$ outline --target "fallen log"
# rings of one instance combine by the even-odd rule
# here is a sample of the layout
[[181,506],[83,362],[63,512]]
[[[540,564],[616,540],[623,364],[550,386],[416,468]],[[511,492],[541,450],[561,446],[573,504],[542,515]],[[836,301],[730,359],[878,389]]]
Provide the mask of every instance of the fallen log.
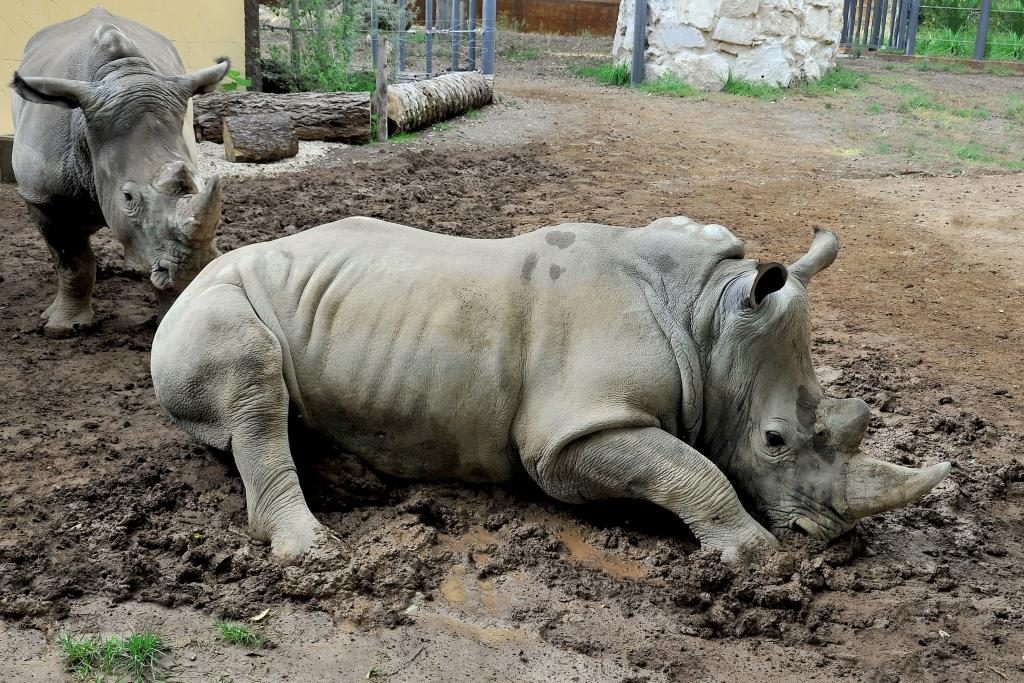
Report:
[[258,114],[226,117],[222,119],[222,133],[225,156],[230,162],[265,163],[295,156],[298,152],[298,138],[295,132],[291,117],[286,113],[279,113]]
[[238,91],[212,93],[194,97],[194,124],[197,140],[222,143],[223,127],[222,120],[226,117],[273,113],[285,113],[290,115],[298,140],[319,140],[361,144],[369,142],[371,123],[369,93],[302,93],[274,94]]
[[456,72],[418,81],[389,85],[387,93],[387,115],[389,136],[397,133],[416,130],[445,120],[490,103],[493,96],[493,79],[478,72]]

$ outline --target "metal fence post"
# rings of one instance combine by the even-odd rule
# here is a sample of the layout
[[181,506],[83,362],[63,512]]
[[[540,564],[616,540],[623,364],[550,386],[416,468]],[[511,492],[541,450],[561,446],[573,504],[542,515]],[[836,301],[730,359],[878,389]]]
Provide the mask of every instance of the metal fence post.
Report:
[[476,53],[477,47],[476,24],[476,0],[468,0],[468,23],[467,25],[469,33],[467,69],[471,71],[476,71]]
[[434,13],[433,0],[425,0],[425,50],[426,54],[425,61],[425,67],[427,78],[432,74],[433,42],[433,19]]
[[647,13],[647,0],[635,0],[632,61],[630,75],[631,85],[636,86],[644,81],[644,76],[646,41]]
[[459,0],[451,0],[451,52],[452,58],[451,71],[455,72],[459,71],[460,42],[460,35],[459,31],[461,23],[460,17],[461,13],[461,4]]
[[398,34],[397,38],[398,42],[398,64],[397,73],[401,74],[404,70],[404,66],[406,58],[406,46],[405,35],[406,13],[405,8],[406,4],[405,0],[398,0],[398,26],[397,28]]
[[918,26],[920,5],[920,0],[911,0],[910,15],[909,15],[905,54],[910,55],[914,54],[916,43],[916,35]]
[[974,52],[974,60],[984,60],[989,24],[989,17],[991,6],[991,0],[982,0]]
[[496,12],[496,0],[483,0],[483,43],[482,50],[483,72],[486,75],[493,75],[495,71],[495,34]]

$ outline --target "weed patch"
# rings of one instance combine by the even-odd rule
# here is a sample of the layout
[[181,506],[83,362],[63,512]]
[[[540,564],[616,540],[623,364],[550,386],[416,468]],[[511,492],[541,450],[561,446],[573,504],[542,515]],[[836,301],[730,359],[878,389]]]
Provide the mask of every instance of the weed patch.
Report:
[[579,76],[595,80],[599,83],[606,85],[624,86],[629,84],[630,80],[630,73],[628,65],[623,64],[608,64],[581,66],[575,69],[575,74]]
[[679,97],[692,97],[700,95],[700,91],[688,84],[678,77],[671,74],[665,73],[657,79],[652,81],[646,81],[640,85],[640,89],[648,93],[656,95]]
[[162,679],[165,672],[161,662],[170,649],[161,636],[151,632],[134,633],[126,637],[112,636],[104,639],[94,636],[73,634],[65,632],[58,637],[58,645],[66,670],[77,680],[101,680],[106,676],[114,676],[118,680],[129,680],[133,683],[146,683]]
[[261,634],[249,627],[242,625],[222,621],[218,621],[214,624],[219,637],[224,641],[234,646],[251,649],[263,649],[267,643],[266,638]]
[[733,95],[756,98],[768,101],[772,101],[780,99],[784,92],[782,88],[765,84],[754,83],[740,79],[736,79],[730,76],[723,88],[722,92]]

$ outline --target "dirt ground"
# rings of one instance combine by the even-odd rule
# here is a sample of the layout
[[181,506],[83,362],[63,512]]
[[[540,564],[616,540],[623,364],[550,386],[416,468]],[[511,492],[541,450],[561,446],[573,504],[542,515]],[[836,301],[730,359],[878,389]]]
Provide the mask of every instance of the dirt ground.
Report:
[[[571,75],[571,66],[606,49],[599,40],[544,41],[543,59],[502,62],[497,105],[404,142],[336,151],[318,168],[283,176],[227,180],[221,245],[225,250],[291,233],[350,214],[370,215],[449,233],[485,238],[506,236],[569,220],[634,226],[677,213],[731,227],[754,257],[792,262],[806,249],[813,224],[834,227],[843,243],[838,262],[813,282],[814,357],[829,394],[862,397],[874,408],[866,451],[910,466],[952,460],[952,476],[918,504],[867,520],[827,549],[797,542],[750,568],[727,567],[697,545],[680,522],[653,507],[628,503],[575,507],[554,503],[530,486],[476,487],[385,481],[308,434],[295,433],[293,447],[312,509],[344,539],[348,555],[335,567],[280,567],[246,535],[243,488],[228,458],[193,443],[160,412],[147,374],[154,302],[144,278],[126,269],[107,230],[98,235],[97,333],[63,342],[44,338],[38,317],[55,292],[48,256],[12,186],[0,186],[0,349],[0,676],[13,682],[62,680],[55,640],[60,632],[117,633],[148,627],[165,635],[175,647],[167,663],[174,680],[611,681],[1024,681],[1024,361],[1024,176],[1010,167],[1022,133],[1006,99],[1022,91],[1022,78],[888,70],[864,59],[854,67],[872,78],[861,89],[828,97],[793,96],[774,102],[721,95],[679,99],[597,86]],[[989,110],[985,121],[900,110],[900,85]],[[272,646],[253,654],[215,640],[214,618],[244,619],[271,609],[258,626]],[[1009,150],[1001,158],[964,159],[943,142],[965,133],[961,126],[977,126],[978,145]]]

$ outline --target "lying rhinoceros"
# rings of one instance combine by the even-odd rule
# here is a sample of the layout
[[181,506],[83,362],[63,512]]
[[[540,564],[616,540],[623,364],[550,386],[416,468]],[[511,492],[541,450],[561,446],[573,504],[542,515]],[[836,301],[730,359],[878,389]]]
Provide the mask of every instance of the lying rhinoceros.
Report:
[[592,224],[563,224],[509,239],[477,240],[440,235],[367,218],[351,218],[232,252],[209,265],[175,303],[155,334],[151,369],[158,399],[175,420],[205,444],[232,451],[245,485],[251,532],[284,558],[300,556],[324,533],[304,501],[289,448],[287,429],[290,405],[309,424],[380,472],[400,477],[505,482],[524,470],[545,492],[565,502],[638,497],[675,512],[702,541],[730,558],[759,543],[775,544],[775,538],[743,508],[737,487],[776,532],[799,531],[820,539],[832,539],[867,515],[904,505],[923,495],[947,475],[947,462],[915,471],[858,453],[870,416],[864,401],[825,398],[812,368],[807,283],[834,259],[839,245],[832,232],[818,230],[808,253],[790,267],[744,259],[743,244],[724,228],[675,217],[636,230]]
[[59,279],[57,298],[44,313],[46,334],[64,337],[93,325],[91,295],[95,279],[95,262],[89,236],[105,224],[112,228],[130,260],[150,273],[152,283],[164,299],[185,286],[218,253],[213,241],[222,206],[217,176],[204,183],[196,174],[197,162],[191,112],[191,95],[215,88],[229,68],[227,60],[187,76],[174,46],[164,37],[136,23],[97,8],[80,17],[44,28],[29,40],[12,84],[15,133],[12,159],[19,190],[50,249]]

